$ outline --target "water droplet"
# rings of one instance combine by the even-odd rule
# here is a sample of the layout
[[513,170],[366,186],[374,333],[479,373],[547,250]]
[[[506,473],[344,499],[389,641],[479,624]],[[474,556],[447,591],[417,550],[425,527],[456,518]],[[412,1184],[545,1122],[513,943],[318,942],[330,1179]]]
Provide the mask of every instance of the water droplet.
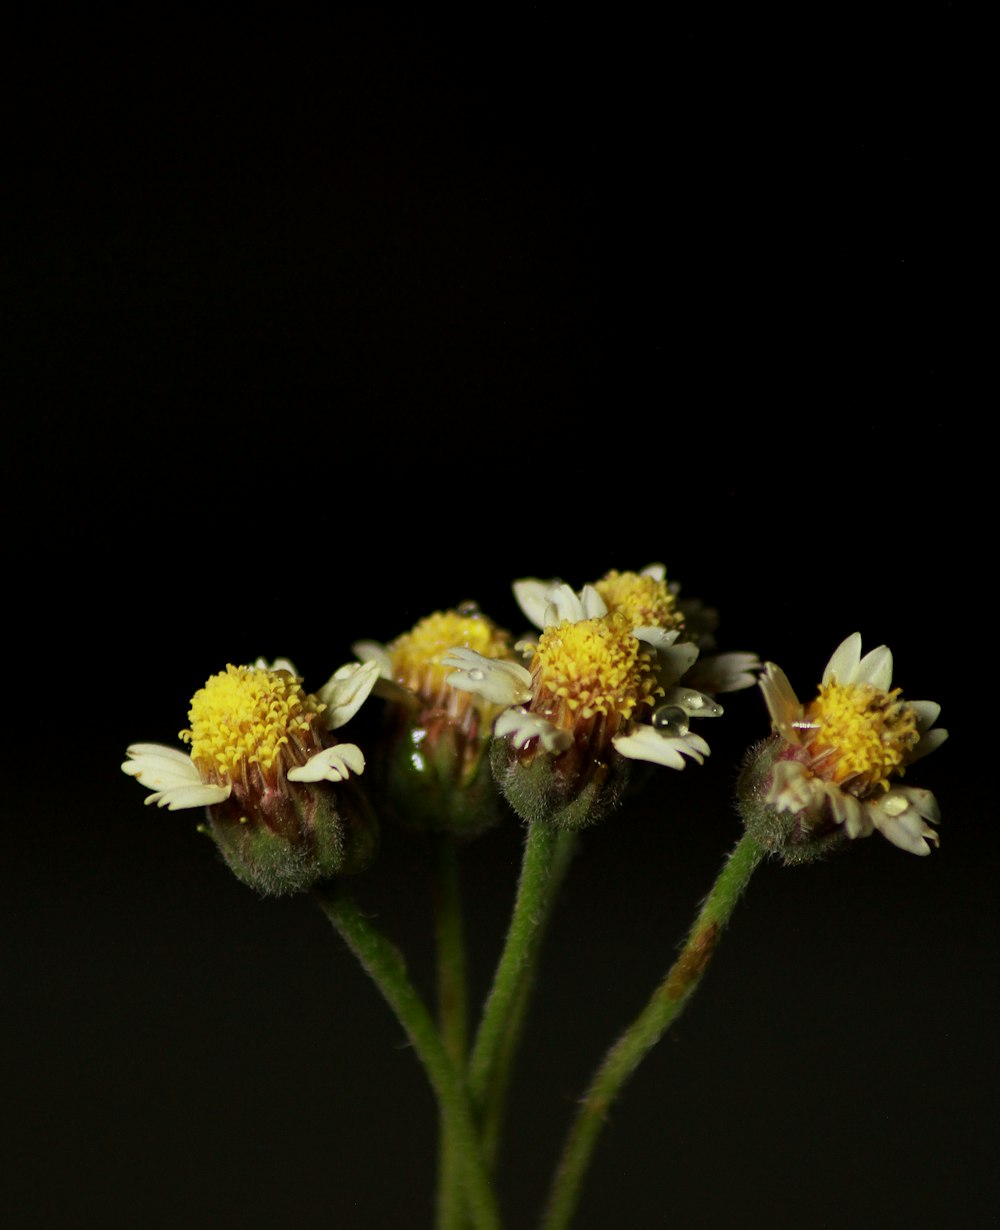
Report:
[[665,705],[654,711],[651,721],[655,729],[670,736],[681,737],[689,733],[689,723],[684,710],[677,706]]
[[468,671],[469,679],[476,681],[482,681],[485,677],[484,671],[478,668],[474,668]]
[[466,617],[472,617],[480,615],[480,610],[476,602],[470,600],[460,603],[456,609],[459,615]]

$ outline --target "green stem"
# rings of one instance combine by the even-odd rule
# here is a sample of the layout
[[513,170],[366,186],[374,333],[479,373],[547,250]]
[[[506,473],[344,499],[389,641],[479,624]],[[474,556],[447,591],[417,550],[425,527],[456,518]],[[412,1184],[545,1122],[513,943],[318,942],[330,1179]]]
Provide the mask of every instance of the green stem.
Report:
[[765,852],[748,836],[744,836],[730,855],[697,916],[681,952],[641,1013],[608,1051],[591,1084],[565,1143],[542,1222],[543,1230],[565,1230],[575,1210],[585,1172],[609,1108],[643,1058],[676,1019],[699,984],[723,930],[751,876]]
[[469,1087],[472,1103],[477,1115],[482,1115],[495,1080],[501,1052],[522,980],[532,969],[541,938],[541,923],[547,915],[547,901],[558,831],[554,826],[541,823],[528,825],[519,885],[506,942],[497,967],[470,1058]]
[[[465,1072],[468,1047],[468,1025],[465,952],[457,843],[450,834],[441,834],[435,842],[434,915],[437,962],[438,1012],[442,1043],[457,1072]],[[460,1185],[460,1156],[443,1114],[441,1118],[437,1214],[437,1230],[462,1230],[467,1225]]]
[[407,1034],[435,1092],[446,1129],[452,1139],[464,1178],[463,1197],[470,1221],[477,1230],[499,1230],[501,1224],[491,1182],[482,1160],[468,1096],[462,1080],[448,1056],[431,1016],[407,975],[401,954],[362,914],[352,899],[338,885],[317,890],[316,895],[322,909],[390,1005]]
[[502,1032],[494,1066],[494,1075],[487,1091],[482,1117],[482,1149],[487,1166],[494,1167],[497,1159],[508,1090],[514,1062],[535,983],[542,938],[559,890],[564,880],[575,852],[577,835],[575,831],[559,830],[549,874],[539,901],[534,942],[526,960],[512,1006]]

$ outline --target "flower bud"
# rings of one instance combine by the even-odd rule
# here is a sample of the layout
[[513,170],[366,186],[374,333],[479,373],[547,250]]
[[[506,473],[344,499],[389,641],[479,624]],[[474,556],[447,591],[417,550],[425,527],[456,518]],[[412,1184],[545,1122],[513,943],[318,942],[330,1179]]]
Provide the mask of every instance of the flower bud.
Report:
[[476,653],[493,663],[509,663],[513,658],[509,634],[483,615],[472,602],[456,610],[433,613],[387,645],[364,641],[354,646],[356,654],[378,667],[381,677],[376,690],[387,702],[379,756],[372,767],[371,787],[378,792],[381,806],[407,827],[425,831],[448,832],[461,837],[473,837],[497,822],[502,814],[500,800],[490,774],[486,752],[498,707],[487,699],[448,687],[443,659],[455,646]]

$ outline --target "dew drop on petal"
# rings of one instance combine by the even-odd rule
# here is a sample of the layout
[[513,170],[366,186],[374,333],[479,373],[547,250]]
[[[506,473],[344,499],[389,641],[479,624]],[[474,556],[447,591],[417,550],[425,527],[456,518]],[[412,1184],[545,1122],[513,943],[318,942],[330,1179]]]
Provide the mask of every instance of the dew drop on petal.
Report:
[[681,737],[689,733],[689,722],[684,710],[677,706],[665,705],[654,711],[651,718],[652,726],[663,734],[677,737]]
[[484,671],[478,668],[473,668],[468,671],[469,678],[474,681],[482,681],[485,677]]

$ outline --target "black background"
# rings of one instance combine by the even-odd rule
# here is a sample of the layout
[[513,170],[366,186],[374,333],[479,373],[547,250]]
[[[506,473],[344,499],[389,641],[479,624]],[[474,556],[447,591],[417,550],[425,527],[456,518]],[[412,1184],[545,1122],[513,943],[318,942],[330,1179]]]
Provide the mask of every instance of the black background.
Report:
[[[804,695],[848,632],[892,647],[906,695],[940,700],[953,739],[914,774],[942,803],[942,850],[918,860],[876,839],[811,870],[761,869],[695,1001],[614,1108],[584,1192],[580,1228],[658,1225],[987,1225],[995,1216],[996,861],[986,737],[995,721],[985,579],[993,565],[988,447],[978,433],[981,253],[976,224],[974,33],[952,5],[900,19],[818,13],[799,25],[678,12],[649,27],[633,16],[557,19],[537,9],[460,23],[369,14],[314,25],[245,17],[231,30],[50,25],[16,56],[5,225],[12,405],[4,451],[11,648],[3,906],[10,946],[3,980],[7,1201],[16,1225],[426,1226],[432,1224],[434,1101],[396,1023],[308,900],[261,901],[232,878],[185,814],[151,811],[117,766],[129,741],[175,739],[192,693],[223,664],[288,654],[315,688],[362,637],[389,640],[431,610],[474,598],[501,623],[522,631],[509,581],[527,574],[582,582],[661,559],[675,580],[722,611],[722,645],[779,661]],[[554,922],[515,1092],[500,1194],[511,1226],[531,1226],[573,1104],[603,1049],[643,1003],[739,829],[730,799],[736,764],[767,726],[759,695],[732,697],[704,768],[657,772],[643,797],[586,837]],[[429,895],[421,843],[392,832],[357,893],[430,986]],[[465,851],[473,982],[485,994],[516,878],[521,835],[514,820]]]

